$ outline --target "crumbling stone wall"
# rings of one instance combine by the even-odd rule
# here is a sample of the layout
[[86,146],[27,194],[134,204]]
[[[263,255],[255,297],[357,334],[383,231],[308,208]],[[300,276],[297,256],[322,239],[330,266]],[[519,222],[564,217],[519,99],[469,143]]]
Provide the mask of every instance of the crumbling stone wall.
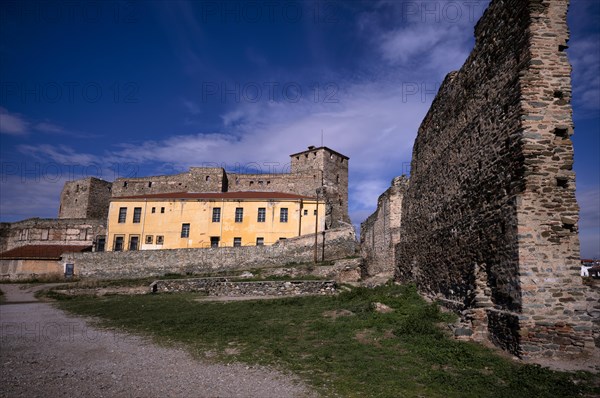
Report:
[[[75,273],[82,278],[110,279],[115,278],[133,278],[151,276],[160,276],[170,273],[202,273],[252,269],[312,262],[314,258],[315,235],[313,234],[287,239],[270,246],[254,246],[188,249],[154,250],[90,253],[68,253],[64,260],[75,264]],[[356,252],[356,237],[352,226],[329,230],[324,234],[318,234],[317,260],[332,260],[354,256]]]
[[364,221],[361,225],[360,242],[361,256],[364,260],[363,264],[365,276],[386,275],[393,276],[396,265],[395,254],[396,245],[400,242],[401,211],[402,201],[403,197],[408,185],[408,179],[405,175],[393,178],[391,185],[378,199],[377,210]]
[[59,213],[58,217],[61,219],[75,218],[106,219],[108,215],[108,211],[111,194],[112,183],[92,177],[66,182],[61,193]]
[[587,307],[598,300],[582,284],[579,275],[578,207],[575,198],[575,178],[573,170],[570,67],[565,50],[568,37],[566,21],[568,1],[532,0],[493,0],[475,28],[476,44],[461,70],[447,76],[420,128],[414,145],[410,184],[403,201],[401,241],[397,248],[397,278],[402,281],[415,281],[422,291],[460,309],[472,325],[476,336],[485,336],[515,355],[530,356],[588,352],[593,347],[591,317]]
[[98,236],[104,236],[106,233],[106,219],[99,220],[85,219],[48,219],[32,218],[27,220],[11,223],[3,223],[0,227],[0,253],[19,247],[29,245],[93,245]]

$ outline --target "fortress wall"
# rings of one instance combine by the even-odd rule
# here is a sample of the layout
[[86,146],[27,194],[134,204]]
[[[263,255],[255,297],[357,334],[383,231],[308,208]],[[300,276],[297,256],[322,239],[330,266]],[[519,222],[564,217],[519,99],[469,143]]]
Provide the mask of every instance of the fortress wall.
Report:
[[223,168],[202,167],[192,167],[188,172],[172,175],[142,177],[128,178],[117,178],[113,184],[112,193],[113,197],[132,196],[166,193],[183,192],[222,192],[227,191],[227,177]]
[[582,354],[593,345],[588,303],[595,300],[581,283],[578,273],[579,244],[577,235],[578,209],[574,194],[571,106],[570,68],[565,51],[568,34],[566,23],[567,2],[543,0],[493,0],[475,28],[476,44],[462,68],[447,76],[419,129],[413,150],[410,184],[403,201],[400,244],[396,248],[397,280],[417,283],[421,291],[465,312],[476,338],[488,338],[506,350],[521,356],[553,355],[560,353]]
[[393,276],[396,264],[395,255],[395,248],[400,240],[401,210],[403,196],[408,185],[408,180],[404,175],[393,179],[391,186],[378,198],[377,210],[362,223],[360,236],[361,244],[361,255],[364,260],[363,265],[363,269],[366,276],[373,276],[379,274],[383,274]]
[[[275,267],[312,262],[314,254],[315,235],[311,234],[284,240],[270,246],[255,246],[185,249],[108,252],[74,253],[67,254],[65,261],[75,263],[75,274],[83,278],[107,279],[120,278],[137,278],[151,276],[161,276],[168,273],[205,273]],[[318,261],[322,258],[325,249],[324,260],[332,260],[355,256],[356,237],[352,227],[330,230],[318,236]],[[323,247],[323,236],[325,241]]]

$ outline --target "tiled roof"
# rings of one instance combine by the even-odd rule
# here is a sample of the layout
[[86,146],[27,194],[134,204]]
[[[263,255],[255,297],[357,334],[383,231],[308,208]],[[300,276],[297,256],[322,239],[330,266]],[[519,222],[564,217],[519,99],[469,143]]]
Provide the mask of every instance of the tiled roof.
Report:
[[250,192],[227,192],[199,193],[185,192],[165,193],[130,196],[113,197],[111,200],[115,201],[123,199],[234,199],[261,199],[265,200],[274,199],[316,199],[312,197],[288,193],[276,192]]
[[60,260],[62,253],[75,252],[80,252],[91,251],[92,245],[28,245],[16,248],[0,253],[0,259],[53,259]]

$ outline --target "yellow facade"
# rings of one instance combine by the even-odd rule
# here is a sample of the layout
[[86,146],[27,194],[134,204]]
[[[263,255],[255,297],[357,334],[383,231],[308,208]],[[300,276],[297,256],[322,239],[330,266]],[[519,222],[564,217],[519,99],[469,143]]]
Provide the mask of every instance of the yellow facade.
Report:
[[281,239],[290,238],[315,232],[315,224],[319,223],[318,231],[324,231],[325,206],[314,199],[301,197],[293,198],[244,198],[243,193],[239,199],[226,194],[219,198],[214,193],[212,198],[165,198],[147,197],[113,198],[110,204],[108,221],[107,244],[108,251],[123,250],[146,250],[235,246],[270,245]]

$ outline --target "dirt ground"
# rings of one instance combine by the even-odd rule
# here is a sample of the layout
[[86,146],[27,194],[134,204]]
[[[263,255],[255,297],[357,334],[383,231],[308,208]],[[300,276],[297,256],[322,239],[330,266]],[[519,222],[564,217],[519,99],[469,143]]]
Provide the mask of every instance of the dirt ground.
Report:
[[196,360],[183,350],[160,347],[143,338],[111,330],[103,330],[91,325],[89,321],[68,315],[49,304],[37,301],[32,294],[42,286],[21,288],[17,285],[1,285],[6,297],[0,306],[0,397],[47,397],[70,396],[103,397],[147,397],[151,396],[188,397],[316,397],[316,394],[294,377],[269,368],[247,366],[239,363],[217,364]]

